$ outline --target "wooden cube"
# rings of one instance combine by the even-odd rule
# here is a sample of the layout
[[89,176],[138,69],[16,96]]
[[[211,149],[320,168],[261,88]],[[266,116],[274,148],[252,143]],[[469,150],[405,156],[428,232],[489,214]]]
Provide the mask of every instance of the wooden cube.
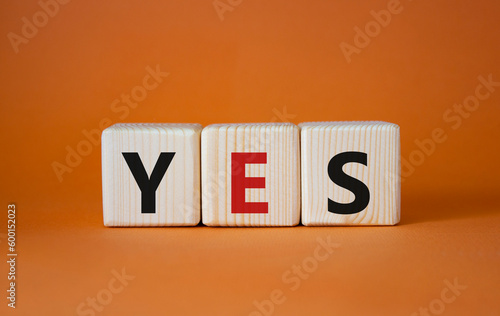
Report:
[[104,225],[109,226],[190,226],[197,225],[200,220],[200,136],[202,128],[200,124],[116,124],[103,131],[102,136],[103,213]]
[[202,137],[202,220],[205,225],[214,226],[293,226],[298,224],[300,220],[300,185],[299,130],[297,126],[289,123],[264,123],[262,124],[220,124],[210,125],[203,129]]
[[398,125],[384,122],[309,122],[299,124],[301,131],[302,213],[302,224],[309,226],[356,225],[396,225],[400,219],[400,134]]

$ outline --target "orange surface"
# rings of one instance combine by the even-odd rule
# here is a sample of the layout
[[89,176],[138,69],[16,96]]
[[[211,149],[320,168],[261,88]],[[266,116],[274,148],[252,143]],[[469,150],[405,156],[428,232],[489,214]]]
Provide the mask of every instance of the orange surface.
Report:
[[[430,308],[429,315],[500,315],[500,236],[498,147],[500,87],[479,88],[480,103],[473,104],[481,76],[500,82],[499,2],[492,1],[444,1],[402,0],[399,8],[391,1],[219,1],[234,4],[219,17],[212,1],[74,1],[59,6],[59,11],[45,21],[38,0],[4,2],[0,15],[0,74],[0,135],[2,147],[0,193],[0,255],[7,253],[6,239],[7,203],[17,203],[17,310],[8,309],[6,298],[1,300],[0,315],[78,315],[77,308],[91,296],[110,303],[95,315],[257,315],[255,304],[280,294],[272,315],[422,315],[420,308]],[[109,122],[257,122],[281,121],[285,110],[291,122],[322,120],[384,120],[401,125],[402,157],[414,165],[403,170],[401,225],[393,227],[355,227],[243,229],[184,228],[144,229],[107,229],[102,226],[100,144],[84,148],[84,133]],[[369,22],[373,38],[347,60],[339,46],[344,42],[354,46],[355,27],[363,28]],[[58,179],[53,169],[54,162],[65,163],[68,148],[75,150],[79,145],[86,155]],[[144,96],[139,94],[149,66],[169,73]],[[339,246],[322,262],[312,262],[319,238],[329,238]],[[293,266],[305,262],[311,271],[301,283],[285,283]],[[30,20],[36,15],[40,28],[16,45],[10,41],[23,35],[23,16]],[[389,8],[398,12],[379,31],[370,12]],[[414,141],[428,139],[439,127],[437,139],[442,141],[424,157]],[[122,288],[114,280],[114,273],[123,269],[135,278]],[[141,101],[131,107],[115,100],[133,90]],[[447,112],[464,101],[469,102],[459,125],[457,115]],[[0,271],[0,288],[7,290],[8,266],[4,259]],[[446,282],[455,282],[468,287],[453,295]],[[107,298],[109,285],[117,292]]]

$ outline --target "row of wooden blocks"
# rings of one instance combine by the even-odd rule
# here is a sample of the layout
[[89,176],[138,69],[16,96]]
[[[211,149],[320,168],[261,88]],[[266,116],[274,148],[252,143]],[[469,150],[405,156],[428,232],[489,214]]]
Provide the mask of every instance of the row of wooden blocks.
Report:
[[203,127],[198,124],[116,124],[104,130],[102,136],[103,216],[105,226],[193,226],[202,223],[209,226],[296,226],[300,221],[307,226],[361,225],[394,225],[400,221],[400,140],[399,125],[377,121],[361,122],[310,122],[297,125],[286,123],[218,124]]

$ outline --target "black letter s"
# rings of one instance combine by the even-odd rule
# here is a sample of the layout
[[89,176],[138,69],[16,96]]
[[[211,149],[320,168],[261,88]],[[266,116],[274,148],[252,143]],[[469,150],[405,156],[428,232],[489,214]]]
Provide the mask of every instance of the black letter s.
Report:
[[367,154],[365,153],[351,151],[353,152],[345,152],[335,155],[330,161],[328,165],[328,174],[330,179],[336,184],[354,193],[355,197],[354,201],[346,204],[335,202],[328,198],[328,211],[332,213],[345,215],[358,213],[364,210],[368,205],[370,198],[370,193],[368,187],[363,182],[344,173],[342,169],[343,165],[350,162],[356,162],[367,166]]

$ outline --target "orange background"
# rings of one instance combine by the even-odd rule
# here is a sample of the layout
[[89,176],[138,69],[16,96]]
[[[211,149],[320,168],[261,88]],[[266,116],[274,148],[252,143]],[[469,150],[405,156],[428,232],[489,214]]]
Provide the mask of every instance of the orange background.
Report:
[[[6,234],[7,203],[17,203],[17,310],[7,309],[7,299],[1,299],[0,314],[37,315],[76,315],[78,305],[106,289],[115,269],[136,277],[96,315],[247,315],[256,309],[252,302],[267,300],[274,289],[282,290],[287,301],[275,307],[274,315],[411,315],[439,300],[447,279],[468,286],[453,302],[445,304],[444,315],[500,315],[500,225],[498,156],[500,86],[455,130],[442,114],[475,93],[481,75],[500,82],[500,3],[495,1],[459,1],[401,0],[402,10],[348,63],[339,46],[342,41],[354,45],[355,26],[362,28],[374,19],[369,11],[386,9],[389,1],[238,1],[220,18],[212,1],[74,1],[60,6],[59,11],[16,53],[9,39],[10,32],[22,36],[23,16],[30,20],[41,8],[37,1],[23,1],[3,1],[0,16],[0,103],[1,173],[0,190],[0,254],[7,253]],[[204,125],[221,122],[276,122],[285,108],[290,122],[337,120],[384,120],[401,125],[402,157],[408,161],[418,148],[414,141],[429,138],[435,128],[442,128],[448,137],[412,172],[406,173],[402,188],[402,222],[396,227],[361,227],[228,229],[204,228],[105,229],[102,223],[100,145],[92,146],[92,152],[59,181],[52,166],[55,161],[64,164],[68,147],[75,149],[84,138],[82,131],[96,129],[105,117],[114,122],[197,122]],[[312,255],[319,237],[339,243],[339,248],[317,267],[295,292],[281,280],[282,274]],[[110,108],[113,101],[142,83],[147,67],[157,67],[171,74],[127,115]],[[8,265],[1,263],[0,288],[6,290]]]

